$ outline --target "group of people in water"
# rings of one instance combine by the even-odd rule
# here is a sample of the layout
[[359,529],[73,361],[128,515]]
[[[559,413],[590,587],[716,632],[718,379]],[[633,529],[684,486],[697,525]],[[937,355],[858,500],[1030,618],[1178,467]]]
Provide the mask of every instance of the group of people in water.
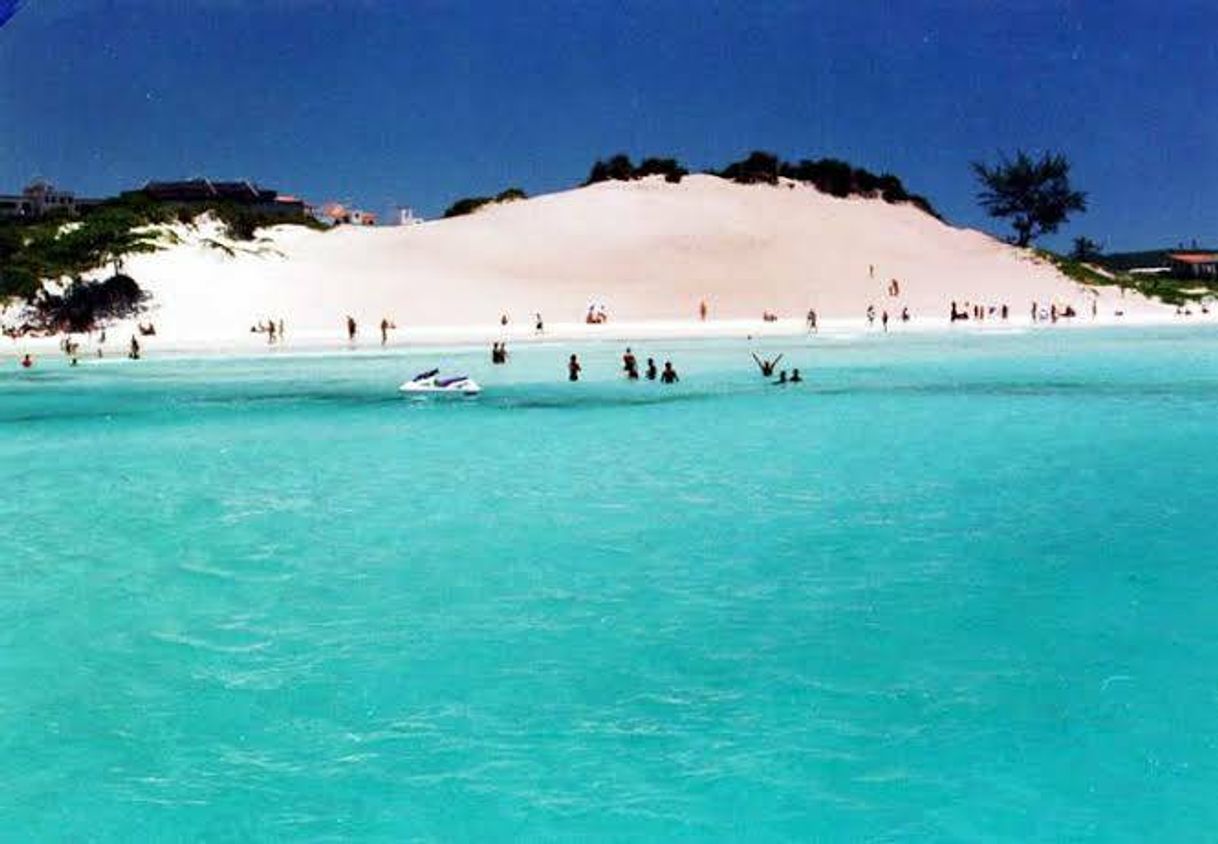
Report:
[[[781,353],[772,359],[759,358],[756,353],[751,353],[753,359],[757,365],[763,377],[768,378],[772,377],[777,366],[784,356]],[[801,383],[803,379],[798,368],[794,368],[789,378],[785,369],[779,371],[779,379],[771,383],[778,385],[783,385],[791,383]]]
[[[655,359],[648,357],[642,377],[648,380],[657,380],[665,384],[674,384],[680,380],[678,374],[671,361],[665,361],[662,370],[658,368]],[[631,348],[627,347],[622,358],[622,370],[626,378],[630,380],[640,380],[640,372],[638,360]],[[568,380],[572,382],[579,382],[583,369],[576,354],[570,354],[568,361]]]

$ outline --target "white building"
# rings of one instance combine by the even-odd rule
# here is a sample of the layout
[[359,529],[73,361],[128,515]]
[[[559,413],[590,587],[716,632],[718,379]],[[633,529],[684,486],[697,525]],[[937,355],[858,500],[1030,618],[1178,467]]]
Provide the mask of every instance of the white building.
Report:
[[0,195],[0,217],[13,217],[36,218],[41,217],[53,211],[62,210],[69,215],[74,215],[81,204],[92,204],[93,200],[82,200],[78,202],[73,193],[55,189],[53,185],[44,181],[35,181],[23,189],[21,195]]

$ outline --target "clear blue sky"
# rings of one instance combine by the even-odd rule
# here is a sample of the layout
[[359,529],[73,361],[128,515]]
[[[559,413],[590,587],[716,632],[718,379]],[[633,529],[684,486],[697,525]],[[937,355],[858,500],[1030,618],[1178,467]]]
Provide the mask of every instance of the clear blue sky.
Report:
[[0,191],[15,189],[38,175],[85,196],[110,194],[152,178],[246,178],[317,201],[344,198],[380,211],[399,201],[433,217],[456,198],[516,185],[537,194],[581,182],[594,158],[616,153],[674,155],[693,169],[718,166],[760,147],[789,158],[831,156],[899,176],[956,223],[1000,229],[977,209],[969,161],[1018,148],[1061,150],[1074,162],[1074,181],[1088,193],[1092,209],[1046,243],[1060,247],[1083,233],[1116,250],[1189,241],[1218,242],[1218,108],[1218,35],[1213,2],[1080,1],[738,2],[579,0],[541,2],[366,0],[27,0],[0,31]]

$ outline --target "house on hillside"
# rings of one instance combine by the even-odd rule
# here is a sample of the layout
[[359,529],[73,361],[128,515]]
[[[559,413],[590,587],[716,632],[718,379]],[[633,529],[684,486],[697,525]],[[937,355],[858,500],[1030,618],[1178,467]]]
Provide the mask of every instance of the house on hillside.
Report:
[[295,196],[283,195],[272,189],[263,188],[249,181],[237,181],[223,182],[199,178],[185,181],[150,181],[139,192],[158,202],[192,205],[207,205],[219,203],[229,203],[246,207],[257,213],[287,217],[298,217],[308,212],[308,206]]
[[333,225],[375,226],[377,222],[377,215],[372,212],[346,206],[341,203],[333,202],[326,205],[323,210],[323,216],[329,219]]
[[69,216],[75,216],[80,209],[97,204],[100,200],[77,198],[73,193],[57,189],[50,183],[38,180],[25,187],[20,195],[0,195],[0,218],[40,218],[50,213],[61,212]]
[[1212,281],[1218,279],[1218,253],[1169,253],[1167,256],[1172,276],[1186,278],[1193,278]]

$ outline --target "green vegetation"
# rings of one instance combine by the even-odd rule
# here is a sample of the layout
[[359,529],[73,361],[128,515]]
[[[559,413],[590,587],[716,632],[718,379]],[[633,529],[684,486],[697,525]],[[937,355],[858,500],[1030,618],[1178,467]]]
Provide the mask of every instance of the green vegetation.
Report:
[[634,165],[626,154],[618,154],[606,160],[597,160],[592,167],[588,177],[583,184],[586,186],[605,181],[631,181],[655,175],[662,175],[668,183],[679,183],[688,172],[675,158],[663,158],[651,157],[644,159],[638,166]]
[[972,168],[982,188],[978,195],[979,202],[992,218],[1010,218],[1015,234],[1013,240],[1019,247],[1026,247],[1040,235],[1054,233],[1071,213],[1086,211],[1085,193],[1072,190],[1069,181],[1069,163],[1063,155],[1046,153],[1038,160],[1034,160],[1020,149],[1013,160],[1002,155],[1000,163],[992,167],[980,162],[973,162]]
[[[59,212],[34,220],[0,220],[0,304],[17,298],[31,305],[27,328],[36,331],[84,330],[140,313],[145,299],[134,279],[120,274],[126,256],[156,251],[164,246],[169,236],[156,228],[176,221],[186,223],[209,211],[224,223],[227,235],[234,240],[251,241],[259,227],[288,223],[326,228],[308,215],[286,218],[234,204],[179,204],[158,202],[136,190],[84,210],[77,220]],[[113,269],[115,276],[105,282],[83,282],[80,277],[107,265]],[[72,279],[62,295],[47,291],[45,282]]]
[[0,221],[0,300],[13,298],[32,299],[42,288],[42,282],[64,278],[75,278],[103,266],[110,265],[118,272],[126,255],[155,251],[158,247],[154,234],[141,230],[149,221],[149,216],[119,203],[97,207],[80,221],[66,221],[62,218],[50,218],[31,222],[19,221]]
[[815,159],[803,159],[796,163],[783,161],[771,153],[755,151],[744,159],[730,164],[713,174],[743,184],[777,184],[780,178],[813,185],[819,191],[841,198],[853,196],[878,197],[889,203],[908,202],[934,217],[939,218],[938,213],[924,197],[908,193],[898,177],[888,173],[877,175],[863,168],[857,168],[842,160],[829,158]]
[[[876,175],[862,168],[856,168],[844,161],[828,158],[816,160],[804,159],[796,163],[785,162],[770,152],[755,151],[743,159],[729,164],[721,170],[709,170],[710,174],[742,184],[760,184],[777,185],[782,178],[814,185],[819,191],[839,197],[860,196],[881,198],[890,203],[908,202],[937,218],[938,214],[924,197],[907,193],[899,178],[890,174]],[[630,181],[653,175],[663,175],[669,183],[679,183],[688,172],[675,158],[646,158],[636,167],[625,153],[595,162],[584,185],[613,180]]]
[[1082,262],[1095,262],[1101,257],[1102,253],[1101,245],[1095,241],[1085,236],[1080,236],[1073,239],[1073,247],[1070,256],[1072,260]]
[[470,197],[459,199],[447,208],[443,214],[444,218],[456,217],[471,214],[487,204],[509,202],[528,198],[526,192],[517,187],[511,187],[492,197]]
[[112,321],[136,316],[143,312],[148,296],[131,277],[119,273],[103,281],[73,281],[61,295],[46,293],[38,300],[31,316],[32,324],[28,327],[35,332],[52,334],[61,332],[78,333],[94,330]]
[[[1036,253],[1039,257],[1052,263],[1063,274],[1079,283],[1091,286],[1117,286],[1125,290],[1132,290],[1169,305],[1180,306],[1218,297],[1218,284],[1195,278],[1180,278],[1162,274],[1143,274],[1114,269],[1105,265],[1106,261],[1085,262],[1037,248]],[[1138,264],[1132,266],[1148,266],[1148,264]],[[1111,274],[1106,275],[1101,269]]]

